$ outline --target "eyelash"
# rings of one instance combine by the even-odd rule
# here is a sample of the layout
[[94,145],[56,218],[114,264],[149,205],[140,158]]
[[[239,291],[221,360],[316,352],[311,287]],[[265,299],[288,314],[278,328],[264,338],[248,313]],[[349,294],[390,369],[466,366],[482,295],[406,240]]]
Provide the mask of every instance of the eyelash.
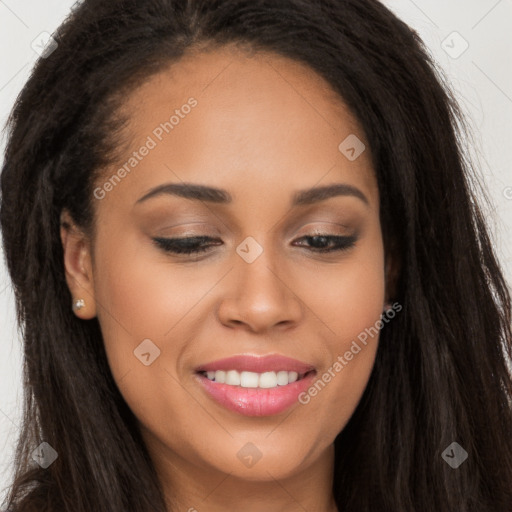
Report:
[[[153,238],[154,243],[166,252],[169,252],[180,255],[184,255],[199,254],[207,251],[213,244],[205,245],[201,245],[208,241],[216,240],[207,236],[195,236],[197,237],[177,238]],[[335,242],[335,247],[330,249],[320,248],[312,249],[312,253],[329,253],[345,251],[354,246],[357,239],[357,236],[343,236],[323,234],[314,234],[316,235],[303,236],[299,240],[305,239],[324,238],[331,242]]]

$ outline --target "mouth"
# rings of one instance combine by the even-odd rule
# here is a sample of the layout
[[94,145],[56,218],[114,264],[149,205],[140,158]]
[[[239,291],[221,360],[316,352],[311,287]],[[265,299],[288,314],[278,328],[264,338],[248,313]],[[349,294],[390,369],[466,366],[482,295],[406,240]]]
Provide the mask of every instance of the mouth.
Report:
[[299,374],[298,372],[282,370],[277,371],[269,371],[261,373],[246,371],[239,371],[233,369],[229,370],[203,371],[196,372],[211,381],[217,383],[246,388],[272,389],[280,386],[284,386],[302,380],[307,376],[315,372],[315,370],[310,370],[304,373]]
[[229,410],[247,416],[268,416],[281,413],[298,402],[298,396],[310,386],[316,373],[316,369],[311,365],[294,359],[279,355],[257,356],[241,355],[208,363],[197,368],[195,372],[199,383],[208,397]]

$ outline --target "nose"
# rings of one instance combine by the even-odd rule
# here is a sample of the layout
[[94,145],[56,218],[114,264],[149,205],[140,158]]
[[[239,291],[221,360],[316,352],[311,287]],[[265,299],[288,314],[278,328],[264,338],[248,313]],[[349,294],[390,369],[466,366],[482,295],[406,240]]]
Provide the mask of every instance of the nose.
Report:
[[283,264],[277,267],[270,250],[263,250],[260,256],[250,264],[235,254],[235,267],[230,274],[228,287],[219,305],[217,313],[220,321],[226,326],[249,330],[250,332],[259,333],[268,332],[274,329],[289,329],[298,324],[302,317],[304,309],[303,302],[294,290],[293,278],[290,271],[285,269]]

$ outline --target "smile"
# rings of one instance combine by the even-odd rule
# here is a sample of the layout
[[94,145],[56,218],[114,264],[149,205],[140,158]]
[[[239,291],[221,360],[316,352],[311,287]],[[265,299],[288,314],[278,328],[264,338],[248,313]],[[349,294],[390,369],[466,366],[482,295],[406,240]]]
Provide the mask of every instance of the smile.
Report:
[[316,372],[313,366],[288,357],[277,355],[263,356],[249,356],[243,355],[217,361],[200,366],[196,370],[198,381],[208,397],[229,410],[248,416],[267,416],[281,413],[298,401],[298,395],[310,386]]
[[211,381],[234,386],[240,386],[244,388],[261,388],[265,389],[274,388],[287,385],[303,378],[307,374],[299,374],[294,371],[290,371],[282,370],[277,372],[272,371],[261,373],[246,371],[239,372],[236,370],[219,370],[215,371],[201,372]]

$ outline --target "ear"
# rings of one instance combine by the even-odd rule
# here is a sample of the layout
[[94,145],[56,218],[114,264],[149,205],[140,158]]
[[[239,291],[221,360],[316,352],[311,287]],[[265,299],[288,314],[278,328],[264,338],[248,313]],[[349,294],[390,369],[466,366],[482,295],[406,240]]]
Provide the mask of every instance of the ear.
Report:
[[90,240],[82,230],[78,228],[67,210],[63,210],[60,219],[60,233],[63,249],[63,253],[66,281],[74,302],[78,299],[82,299],[84,304],[81,308],[73,308],[75,315],[82,319],[90,319],[96,317],[96,307],[92,266],[91,247]]

